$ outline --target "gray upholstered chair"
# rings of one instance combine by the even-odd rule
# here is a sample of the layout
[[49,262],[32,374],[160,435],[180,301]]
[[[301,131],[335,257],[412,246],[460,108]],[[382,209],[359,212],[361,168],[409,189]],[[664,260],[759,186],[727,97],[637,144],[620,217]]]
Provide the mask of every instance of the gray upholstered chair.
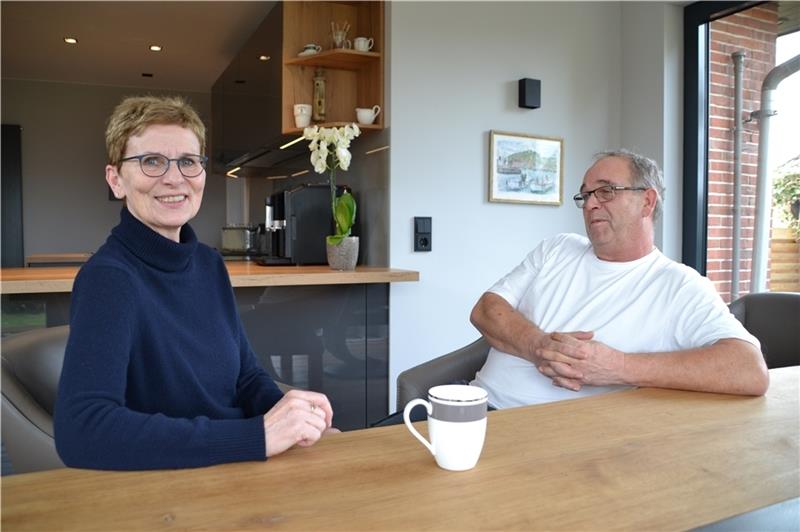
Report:
[[768,368],[776,368],[800,365],[800,293],[790,292],[765,292],[745,295],[730,304],[730,310],[749,332],[759,339]]
[[[6,337],[2,341],[2,441],[10,459],[13,473],[24,473],[65,467],[58,455],[55,447],[53,427],[53,413],[69,330],[68,325],[30,331]],[[284,393],[294,388],[279,382],[275,382]]]
[[3,338],[2,343],[2,441],[11,461],[13,472],[22,473],[61,468],[65,467],[55,449],[53,426],[53,413],[69,330],[68,326],[55,327],[30,331]]
[[407,402],[415,398],[426,398],[429,387],[461,380],[473,380],[476,373],[485,363],[489,349],[489,343],[481,337],[465,347],[431,360],[400,373],[397,379],[397,410],[402,411]]

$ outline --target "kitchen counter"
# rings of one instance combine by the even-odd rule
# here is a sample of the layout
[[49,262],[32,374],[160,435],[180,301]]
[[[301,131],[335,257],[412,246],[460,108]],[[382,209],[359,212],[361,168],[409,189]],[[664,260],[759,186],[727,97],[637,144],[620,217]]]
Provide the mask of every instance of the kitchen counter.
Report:
[[[276,380],[298,388],[315,390],[326,394],[337,413],[336,424],[341,430],[362,429],[388,415],[389,401],[389,313],[390,283],[419,281],[419,272],[382,267],[360,266],[354,271],[335,271],[326,266],[261,266],[252,262],[226,260],[241,321],[249,342],[260,363]],[[4,335],[69,324],[71,292],[79,267],[75,265],[0,269],[3,310],[1,329]]]
[[[326,266],[262,266],[249,262],[231,261],[226,263],[233,287],[290,286],[360,284],[403,282],[414,282],[419,280],[419,272],[415,271],[380,267],[360,266],[354,271],[335,271]],[[63,267],[5,268],[0,270],[2,294],[67,293],[71,292],[73,283],[79,269],[76,265]]]
[[27,267],[66,266],[79,266],[86,262],[91,257],[92,253],[59,253],[51,254],[36,254],[28,255],[25,259],[25,264]]

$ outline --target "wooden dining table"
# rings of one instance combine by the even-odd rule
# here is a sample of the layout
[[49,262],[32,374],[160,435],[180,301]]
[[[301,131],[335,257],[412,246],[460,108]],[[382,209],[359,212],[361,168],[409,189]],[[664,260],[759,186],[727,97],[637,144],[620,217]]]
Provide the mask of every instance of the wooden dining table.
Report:
[[476,468],[461,473],[438,469],[431,454],[401,425],[328,435],[311,448],[294,448],[267,461],[230,464],[196,469],[135,472],[110,472],[67,469],[2,477],[2,530],[10,532],[20,530],[298,529],[303,530],[459,530],[480,529],[651,530],[695,528],[800,496],[800,367],[770,370],[770,390],[762,398],[644,388],[555,403],[489,412],[485,447]]

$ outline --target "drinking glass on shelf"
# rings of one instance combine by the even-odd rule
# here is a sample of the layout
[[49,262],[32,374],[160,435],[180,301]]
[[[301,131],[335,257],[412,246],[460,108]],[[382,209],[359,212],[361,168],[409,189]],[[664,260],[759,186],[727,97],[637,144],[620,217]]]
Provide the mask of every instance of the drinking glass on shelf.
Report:
[[348,49],[352,48],[352,42],[346,38],[350,28],[349,23],[345,21],[344,25],[340,26],[334,22],[331,22],[331,34],[334,48],[344,49]]

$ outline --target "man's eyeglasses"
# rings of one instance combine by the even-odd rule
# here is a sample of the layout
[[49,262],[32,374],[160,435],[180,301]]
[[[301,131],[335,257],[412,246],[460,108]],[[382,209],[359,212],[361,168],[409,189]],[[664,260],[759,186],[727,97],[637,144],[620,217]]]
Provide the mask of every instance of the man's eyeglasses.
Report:
[[205,170],[208,160],[207,156],[195,155],[187,155],[177,158],[171,159],[161,154],[145,154],[141,155],[127,157],[120,160],[120,163],[137,160],[143,173],[147,176],[152,177],[160,177],[166,174],[169,169],[170,163],[174,161],[179,171],[184,177],[191,178],[199,176]]
[[593,194],[600,203],[605,203],[614,199],[617,191],[629,190],[634,191],[644,191],[648,189],[645,187],[629,187],[618,185],[605,185],[595,189],[581,192],[572,197],[577,207],[582,209],[589,197]]

